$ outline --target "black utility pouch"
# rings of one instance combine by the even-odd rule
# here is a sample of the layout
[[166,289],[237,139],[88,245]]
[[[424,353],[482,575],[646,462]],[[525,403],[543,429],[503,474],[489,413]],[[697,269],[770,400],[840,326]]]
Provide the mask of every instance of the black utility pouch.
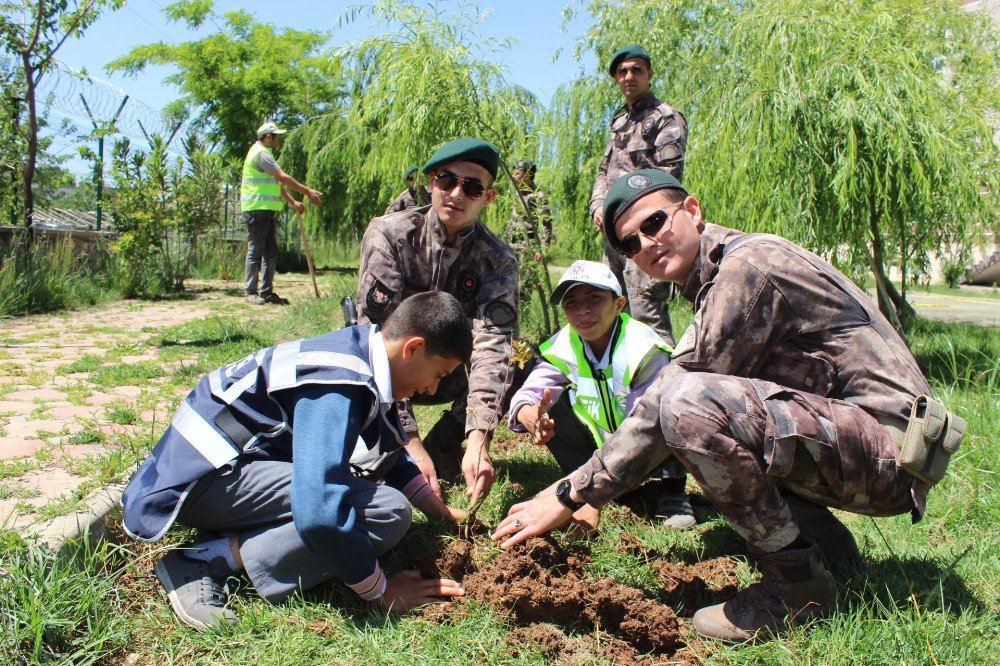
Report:
[[909,473],[916,478],[933,485],[939,482],[945,474],[951,457],[957,450],[964,436],[966,425],[965,419],[947,411],[943,405],[929,396],[920,396],[915,400],[900,450],[899,463]]

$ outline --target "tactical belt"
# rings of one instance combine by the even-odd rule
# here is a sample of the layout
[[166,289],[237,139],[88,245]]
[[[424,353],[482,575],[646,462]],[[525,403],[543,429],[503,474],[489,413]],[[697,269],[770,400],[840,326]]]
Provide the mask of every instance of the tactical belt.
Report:
[[929,396],[924,395],[915,398],[906,430],[902,434],[901,439],[897,439],[899,428],[883,423],[900,446],[898,460],[900,465],[915,478],[933,485],[939,482],[945,474],[951,457],[958,449],[966,431],[966,420],[947,410],[942,403]]

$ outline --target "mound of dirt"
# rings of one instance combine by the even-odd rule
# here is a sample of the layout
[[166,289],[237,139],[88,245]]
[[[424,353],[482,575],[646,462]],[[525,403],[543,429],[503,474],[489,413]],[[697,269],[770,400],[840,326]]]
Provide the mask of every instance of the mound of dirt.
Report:
[[453,542],[438,558],[436,571],[452,575],[470,571],[461,580],[468,599],[474,599],[510,616],[516,625],[527,626],[542,622],[610,633],[639,652],[670,652],[678,646],[680,637],[677,619],[672,609],[646,597],[641,591],[606,580],[596,581],[588,580],[583,568],[588,558],[582,554],[566,552],[551,541],[535,538],[511,552],[501,552],[488,564],[477,570],[472,561],[475,547],[465,542]]
[[691,615],[697,608],[725,601],[732,597],[738,589],[737,568],[737,561],[728,557],[720,557],[692,564],[683,564],[662,560],[653,561],[650,565],[657,573],[664,594],[670,603],[683,606],[686,615]]

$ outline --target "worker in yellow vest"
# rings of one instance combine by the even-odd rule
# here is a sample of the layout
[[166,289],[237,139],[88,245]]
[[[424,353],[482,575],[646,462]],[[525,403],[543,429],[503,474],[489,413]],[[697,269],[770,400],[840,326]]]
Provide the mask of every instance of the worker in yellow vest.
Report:
[[[245,276],[245,301],[254,304],[288,304],[287,299],[282,298],[273,291],[273,279],[276,267],[278,248],[276,237],[277,214],[284,209],[285,201],[299,213],[304,209],[303,204],[291,196],[288,189],[300,192],[314,205],[322,205],[322,193],[300,183],[280,168],[272,152],[280,146],[281,136],[288,130],[280,129],[275,122],[266,122],[257,131],[257,140],[249,150],[243,166],[241,189],[241,216],[248,229],[248,245]],[[262,273],[258,290],[258,272]]]

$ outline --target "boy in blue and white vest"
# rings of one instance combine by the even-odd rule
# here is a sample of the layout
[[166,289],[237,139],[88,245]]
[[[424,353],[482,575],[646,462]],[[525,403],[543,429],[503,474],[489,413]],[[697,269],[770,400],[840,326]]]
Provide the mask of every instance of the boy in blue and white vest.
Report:
[[226,604],[225,581],[231,573],[243,568],[260,595],[273,603],[337,576],[362,598],[399,611],[464,593],[455,580],[422,578],[417,571],[403,571],[387,579],[377,558],[397,544],[411,525],[411,503],[432,518],[460,520],[464,514],[443,504],[403,448],[405,440],[394,401],[436,391],[439,380],[471,357],[472,333],[463,310],[453,295],[430,291],[405,300],[380,328],[373,325],[356,326],[258,351],[203,378],[186,398],[170,426],[123,492],[124,528],[141,541],[159,541],[174,522],[225,536],[171,551],[156,564],[155,571],[181,621],[200,629],[237,620]]
[[[539,347],[542,357],[511,402],[509,425],[513,430],[531,432],[535,444],[547,446],[564,472],[573,471],[590,458],[593,453],[621,423],[656,375],[669,361],[670,348],[653,329],[622,312],[626,301],[619,282],[607,266],[597,262],[579,260],[565,272],[550,299],[563,308],[569,323]],[[696,523],[685,489],[686,472],[679,464],[669,461],[652,475],[660,479],[657,514],[668,528],[689,529]],[[586,505],[574,515],[578,522],[596,528],[599,516],[598,510]]]

